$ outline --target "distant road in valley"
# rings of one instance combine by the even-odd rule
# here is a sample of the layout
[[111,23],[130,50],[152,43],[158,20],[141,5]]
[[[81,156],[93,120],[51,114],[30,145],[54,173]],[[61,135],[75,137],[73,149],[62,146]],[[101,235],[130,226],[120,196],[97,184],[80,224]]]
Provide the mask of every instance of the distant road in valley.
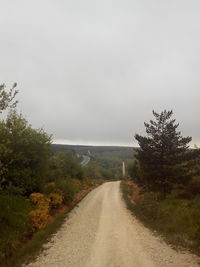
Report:
[[90,161],[90,157],[86,155],[82,155],[83,159],[81,163],[82,167],[83,166],[87,165]]

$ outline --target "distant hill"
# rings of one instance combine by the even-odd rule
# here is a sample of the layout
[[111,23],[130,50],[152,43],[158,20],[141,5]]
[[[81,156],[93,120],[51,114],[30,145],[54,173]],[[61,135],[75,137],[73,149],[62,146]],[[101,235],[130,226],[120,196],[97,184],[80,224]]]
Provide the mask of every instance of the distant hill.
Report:
[[52,149],[54,152],[61,151],[73,151],[77,153],[78,154],[88,154],[88,150],[90,154],[96,153],[100,153],[111,152],[109,153],[116,152],[128,152],[132,152],[138,148],[132,147],[114,146],[94,146],[76,145],[70,145],[56,144],[52,144]]
[[[98,168],[106,170],[105,169],[111,173],[110,177],[118,179],[122,176],[122,162],[124,162],[127,170],[129,164],[132,164],[134,160],[134,156],[136,152],[136,147],[111,146],[94,146],[74,145],[70,145],[52,144],[52,151],[54,152],[63,151],[71,151],[76,154],[80,156],[83,155],[87,155],[90,157],[90,161],[89,165],[96,164],[95,166],[98,166]],[[78,157],[81,158],[83,157]]]

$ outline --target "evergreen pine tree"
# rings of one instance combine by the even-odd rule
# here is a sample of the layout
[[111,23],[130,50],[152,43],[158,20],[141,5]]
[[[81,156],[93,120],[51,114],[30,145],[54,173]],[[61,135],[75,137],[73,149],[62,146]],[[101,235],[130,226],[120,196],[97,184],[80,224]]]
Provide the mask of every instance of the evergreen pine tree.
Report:
[[181,132],[177,131],[179,124],[175,124],[175,119],[171,119],[174,111],[167,111],[165,110],[159,114],[154,111],[153,112],[156,121],[150,120],[150,123],[144,123],[146,130],[147,136],[142,136],[136,133],[135,137],[139,144],[140,148],[136,156],[140,163],[143,173],[143,179],[144,183],[152,188],[162,190],[164,194],[170,187],[170,183],[176,183],[176,180],[182,176],[183,169],[181,165],[184,159],[185,154],[188,148],[188,144],[192,138],[190,137],[182,137]]

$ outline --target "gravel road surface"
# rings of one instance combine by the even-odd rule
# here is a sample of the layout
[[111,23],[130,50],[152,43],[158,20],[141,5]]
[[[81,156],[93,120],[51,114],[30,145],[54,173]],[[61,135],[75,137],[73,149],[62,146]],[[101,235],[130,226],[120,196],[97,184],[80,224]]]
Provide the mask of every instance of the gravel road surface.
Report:
[[121,196],[120,189],[120,182],[109,182],[102,185],[91,192],[80,202],[79,206],[72,211],[60,230],[54,235],[51,241],[45,245],[45,249],[41,255],[39,255],[35,262],[27,265],[37,267],[101,267],[197,267],[199,259],[195,256],[188,253],[177,252],[168,245],[163,242],[161,238],[155,236],[136,219],[130,213],[126,208]]

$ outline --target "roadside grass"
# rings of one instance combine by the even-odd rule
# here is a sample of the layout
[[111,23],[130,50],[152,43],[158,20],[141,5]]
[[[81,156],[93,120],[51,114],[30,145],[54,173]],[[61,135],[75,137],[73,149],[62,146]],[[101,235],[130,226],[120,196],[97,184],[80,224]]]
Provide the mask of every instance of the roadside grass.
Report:
[[87,192],[87,193],[72,206],[67,210],[60,214],[56,215],[52,222],[49,223],[45,228],[40,230],[33,234],[33,235],[29,240],[25,241],[25,245],[21,245],[23,246],[17,250],[11,257],[6,259],[1,262],[0,261],[0,266],[3,267],[19,267],[23,265],[23,264],[27,264],[35,260],[38,255],[44,250],[45,250],[45,244],[50,241],[54,234],[59,230],[66,219],[67,219],[68,215],[72,210],[73,209],[78,206],[80,201],[83,200],[90,191]]
[[30,239],[24,247],[23,247],[10,258],[5,260],[0,266],[5,267],[18,267],[22,266],[22,264],[28,263],[34,260],[38,254],[44,250],[44,249],[43,245],[49,241],[55,233],[59,230],[63,223],[66,218],[69,211],[66,211],[65,213],[58,215],[52,223],[48,224],[46,228],[39,231],[34,234],[31,240]]
[[200,256],[200,197],[196,197],[190,200],[178,198],[172,195],[167,196],[167,198],[163,200],[159,193],[151,192],[144,192],[136,199],[134,199],[134,193],[130,184],[123,181],[121,185],[122,194],[127,206],[131,211],[143,224],[159,234],[164,238],[166,242],[176,249],[182,250],[186,249]]
[[25,198],[21,196],[9,195],[4,195],[0,194],[0,263],[3,257],[1,256],[5,254],[8,258],[11,254],[13,250],[14,251],[18,245],[19,241],[27,232],[29,220],[29,212],[33,209],[33,205]]

